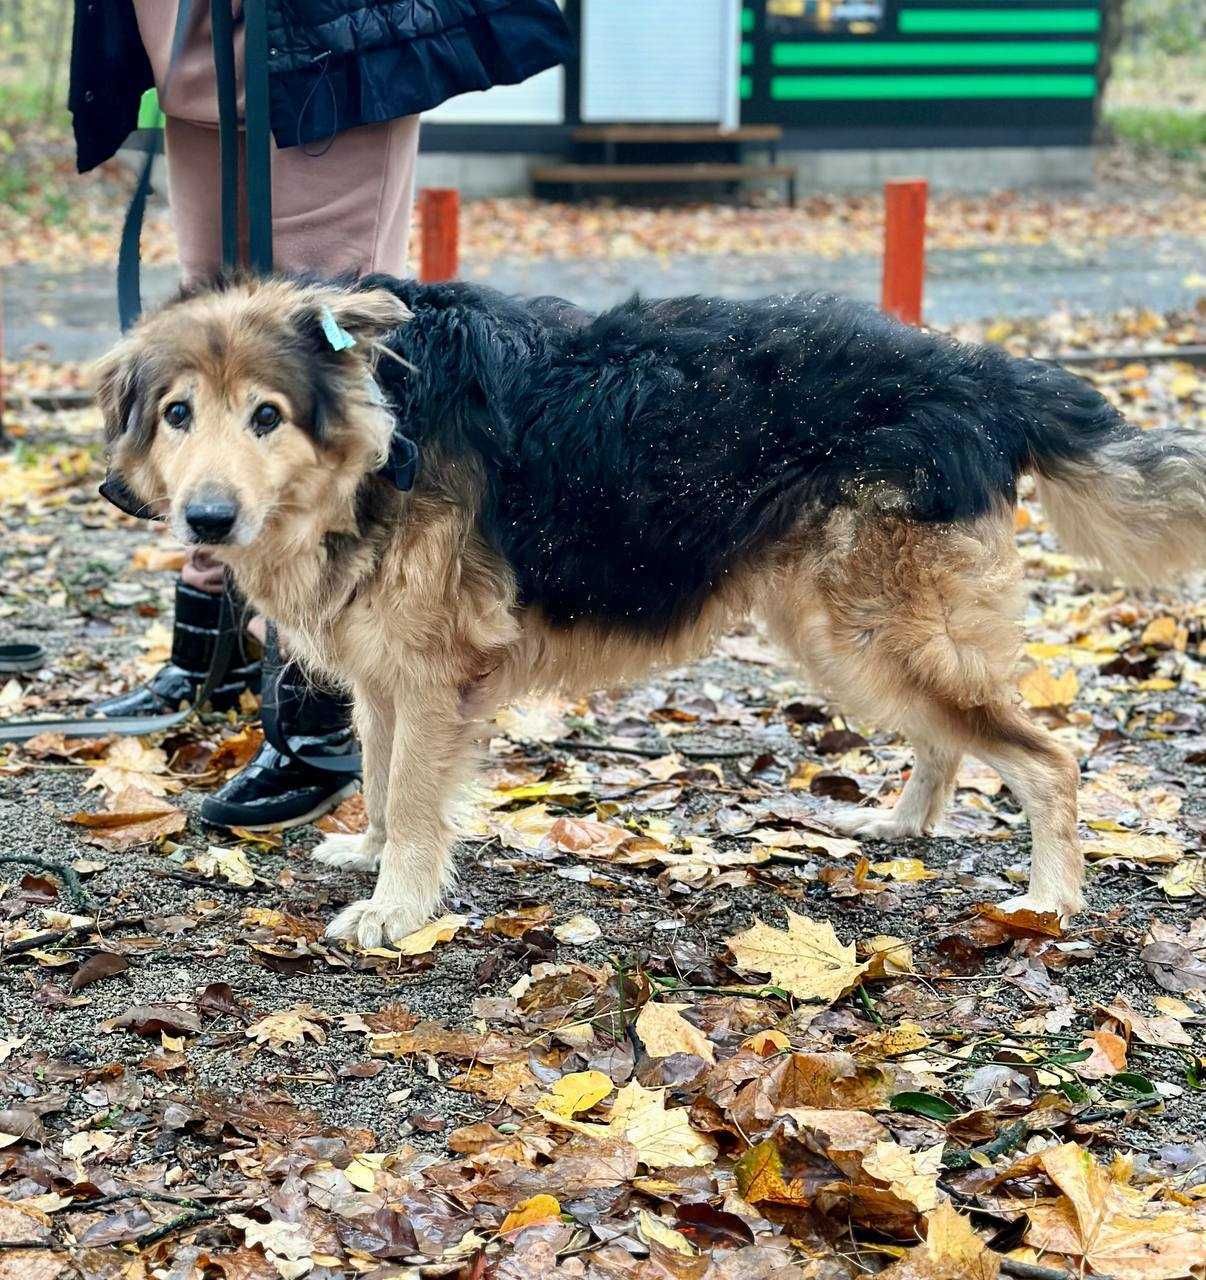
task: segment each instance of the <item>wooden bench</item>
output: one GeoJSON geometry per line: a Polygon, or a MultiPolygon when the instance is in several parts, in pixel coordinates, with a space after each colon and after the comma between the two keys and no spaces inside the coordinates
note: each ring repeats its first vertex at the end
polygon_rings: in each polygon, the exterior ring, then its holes
{"type": "Polygon", "coordinates": [[[534,186],[566,186],[576,198],[586,186],[659,185],[710,183],[784,182],[789,203],[796,204],[796,172],[792,166],[777,164],[777,147],[783,132],[777,125],[749,125],[728,129],[713,125],[667,125],[615,124],[580,126],[571,135],[579,155],[574,161],[537,166],[531,174],[534,186]],[[767,150],[769,163],[750,163],[744,159],[744,148],[753,145],[767,150]],[[668,157],[681,148],[682,160],[668,157]]]}
{"type": "Polygon", "coordinates": [[[702,163],[651,164],[585,164],[571,163],[538,167],[531,172],[534,185],[560,185],[574,188],[590,185],[721,183],[742,183],[762,180],[781,181],[785,183],[789,203],[794,207],[796,200],[796,171],[792,166],[774,164],[702,163]]]}

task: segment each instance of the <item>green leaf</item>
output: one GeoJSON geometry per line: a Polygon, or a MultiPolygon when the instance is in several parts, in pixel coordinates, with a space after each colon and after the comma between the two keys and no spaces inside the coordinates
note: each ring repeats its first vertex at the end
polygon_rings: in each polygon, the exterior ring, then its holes
{"type": "Polygon", "coordinates": [[[1129,1072],[1119,1072],[1105,1081],[1110,1087],[1131,1095],[1142,1097],[1149,1097],[1156,1096],[1158,1091],[1153,1083],[1146,1077],[1137,1073],[1129,1072]]]}
{"type": "Polygon", "coordinates": [[[1092,1056],[1092,1049],[1060,1051],[1051,1055],[1049,1061],[1056,1064],[1069,1065],[1085,1061],[1092,1056]]]}
{"type": "Polygon", "coordinates": [[[938,1096],[923,1092],[902,1092],[892,1096],[889,1104],[892,1110],[910,1113],[941,1121],[946,1121],[961,1114],[959,1109],[938,1096]]]}

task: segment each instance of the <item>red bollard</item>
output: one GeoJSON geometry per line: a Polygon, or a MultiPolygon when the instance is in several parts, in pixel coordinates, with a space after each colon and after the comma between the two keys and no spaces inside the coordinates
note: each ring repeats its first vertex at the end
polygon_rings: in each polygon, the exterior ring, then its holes
{"type": "Polygon", "coordinates": [[[459,212],[459,192],[455,189],[424,188],[419,195],[422,235],[419,278],[422,283],[437,283],[455,278],[458,271],[459,212]]]}
{"type": "Polygon", "coordinates": [[[925,225],[928,184],[925,179],[891,180],[885,183],[885,237],[881,307],[886,312],[904,322],[917,325],[922,322],[922,302],[924,286],[924,253],[925,225]]]}

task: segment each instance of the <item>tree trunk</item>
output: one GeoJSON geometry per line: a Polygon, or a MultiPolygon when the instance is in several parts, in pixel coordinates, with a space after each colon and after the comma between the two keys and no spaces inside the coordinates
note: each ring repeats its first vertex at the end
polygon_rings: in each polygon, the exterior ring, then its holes
{"type": "Polygon", "coordinates": [[[1126,0],[1102,0],[1101,7],[1102,18],[1098,75],[1098,93],[1096,101],[1096,119],[1100,127],[1105,92],[1113,69],[1114,60],[1124,36],[1126,0]]]}

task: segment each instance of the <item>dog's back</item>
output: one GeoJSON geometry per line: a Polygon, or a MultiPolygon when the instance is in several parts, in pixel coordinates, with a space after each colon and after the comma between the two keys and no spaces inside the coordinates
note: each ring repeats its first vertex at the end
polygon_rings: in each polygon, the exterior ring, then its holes
{"type": "Polygon", "coordinates": [[[523,302],[475,286],[395,285],[416,316],[390,340],[422,373],[381,368],[413,429],[445,449],[469,448],[480,455],[486,480],[481,529],[515,572],[522,601],[565,623],[588,618],[641,630],[665,628],[688,614],[746,557],[841,506],[873,506],[928,523],[970,520],[1013,502],[1017,476],[1062,442],[1073,459],[1117,429],[1118,417],[1092,388],[1062,372],[898,324],[864,304],[820,294],[747,302],[701,298],[629,303],[593,318],[559,298],[523,302]],[[1083,416],[1078,438],[1042,443],[1039,404],[1054,399],[1083,416]]]}

